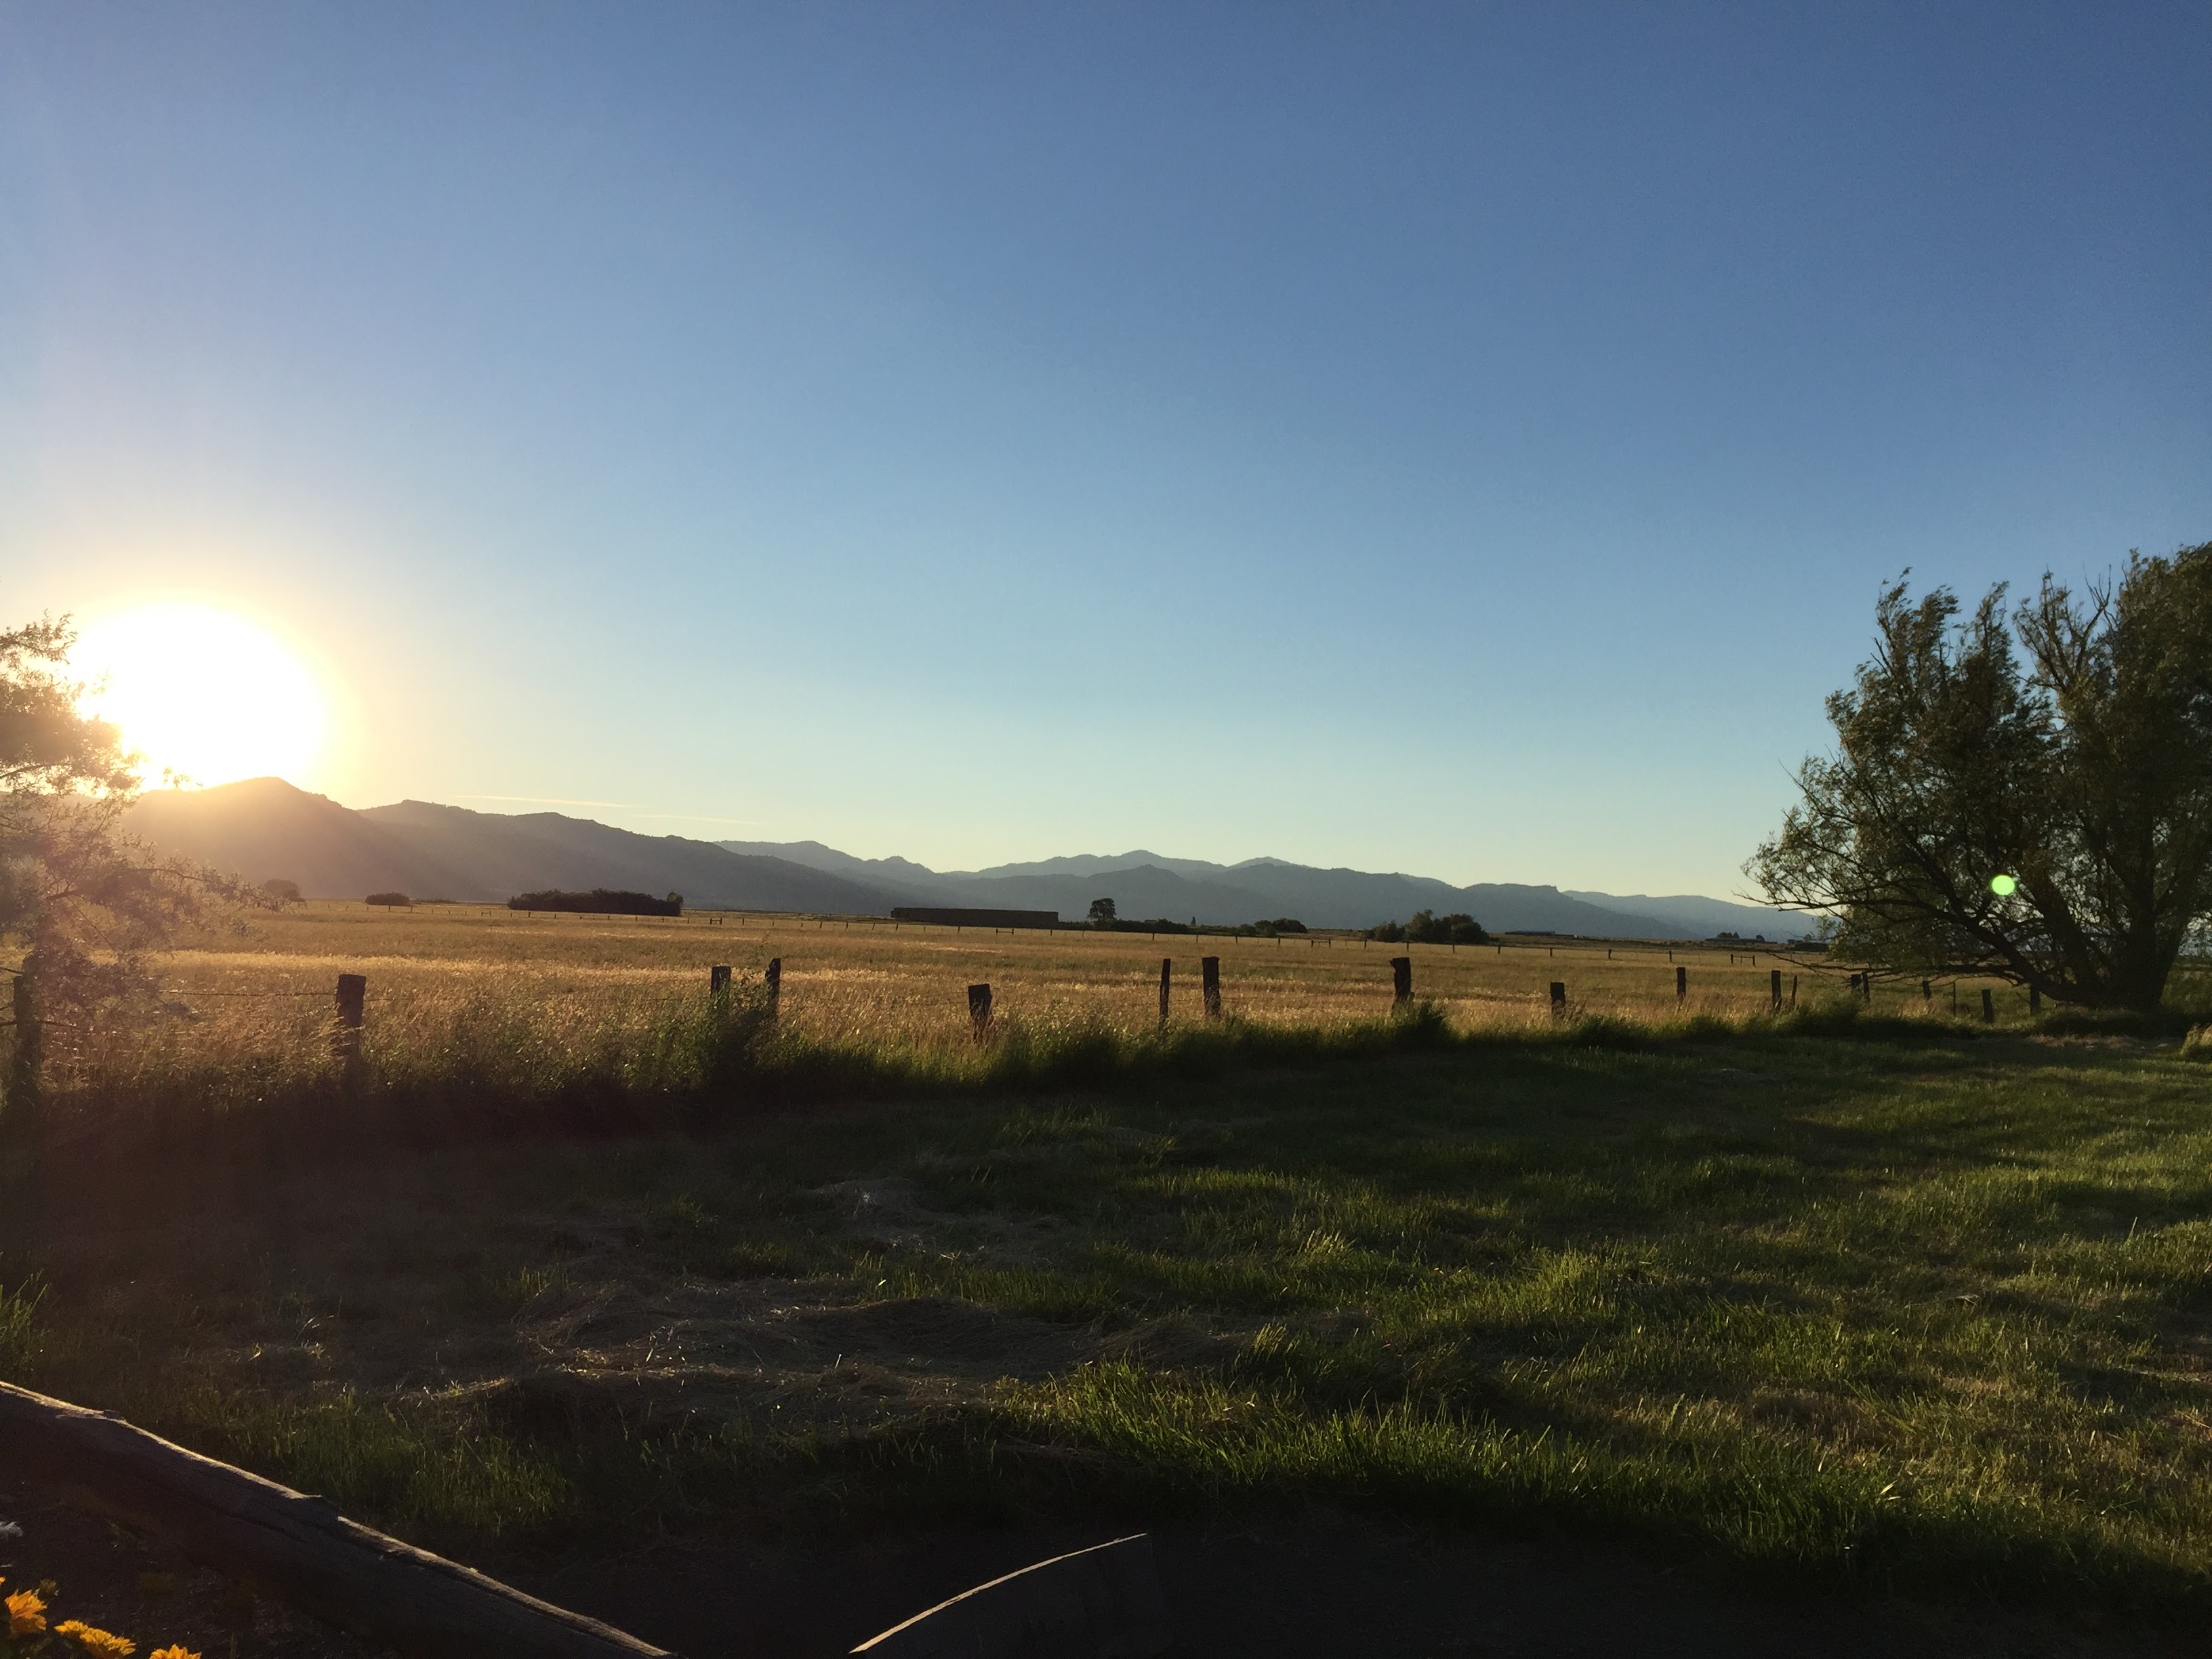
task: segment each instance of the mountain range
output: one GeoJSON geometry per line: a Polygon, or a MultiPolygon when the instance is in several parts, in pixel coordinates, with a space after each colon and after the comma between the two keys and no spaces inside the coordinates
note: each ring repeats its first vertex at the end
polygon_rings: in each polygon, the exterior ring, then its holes
{"type": "Polygon", "coordinates": [[[1231,924],[1287,915],[1323,927],[1366,927],[1425,910],[1467,913],[1493,931],[1540,931],[1616,938],[1693,938],[1724,932],[1788,939],[1807,931],[1802,916],[1698,896],[1619,896],[1512,884],[1451,884],[1431,878],[1307,866],[1266,857],[1226,865],[1134,850],[1120,855],[1074,855],[966,872],[939,872],[903,858],[861,859],[816,842],[709,842],[638,834],[556,813],[496,814],[415,800],[357,811],[269,777],[205,789],[149,792],[132,807],[129,827],[160,848],[259,880],[288,878],[311,897],[358,898],[371,891],[399,890],[418,897],[496,902],[532,889],[604,887],[681,895],[693,907],[873,915],[912,904],[1051,910],[1079,920],[1095,898],[1112,897],[1121,916],[1231,924]]]}

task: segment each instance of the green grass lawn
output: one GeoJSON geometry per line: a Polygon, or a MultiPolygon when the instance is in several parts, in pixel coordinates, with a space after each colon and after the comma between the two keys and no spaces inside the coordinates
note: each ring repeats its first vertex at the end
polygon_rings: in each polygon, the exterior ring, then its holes
{"type": "Polygon", "coordinates": [[[1508,1041],[1049,1097],[952,1097],[757,1115],[712,1132],[585,1140],[294,1146],[279,1135],[82,1171],[50,1155],[39,1204],[17,1207],[7,1277],[30,1287],[0,1313],[0,1376],[131,1415],[434,1545],[486,1559],[517,1547],[586,1549],[662,1527],[768,1526],[827,1534],[1012,1512],[1227,1510],[1322,1499],[1435,1523],[1626,1536],[1723,1568],[2087,1605],[2200,1606],[2212,1578],[2212,1070],[2147,1042],[1798,1033],[1595,1043],[1508,1041]]]}

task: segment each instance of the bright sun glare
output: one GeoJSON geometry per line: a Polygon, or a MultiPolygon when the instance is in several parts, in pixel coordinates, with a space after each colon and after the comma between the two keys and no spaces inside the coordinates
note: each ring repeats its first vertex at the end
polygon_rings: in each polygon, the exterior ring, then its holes
{"type": "Polygon", "coordinates": [[[321,748],[325,722],[325,696],[313,672],[279,638],[239,616],[206,606],[165,603],[85,623],[70,659],[72,672],[92,686],[82,706],[119,726],[125,747],[144,754],[148,785],[156,784],[165,770],[204,786],[270,775],[297,780],[321,748]]]}

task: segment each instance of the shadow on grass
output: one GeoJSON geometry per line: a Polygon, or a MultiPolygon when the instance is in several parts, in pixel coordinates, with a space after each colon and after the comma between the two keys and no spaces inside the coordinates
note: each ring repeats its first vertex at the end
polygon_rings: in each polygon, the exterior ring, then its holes
{"type": "MultiPolygon", "coordinates": [[[[435,1139],[465,1079],[489,1126],[559,1125],[557,1072],[501,1071],[499,1056],[374,1055],[356,1092],[290,1096],[214,1124],[264,1127],[304,1106],[337,1126],[297,1132],[307,1157],[142,1159],[98,1198],[134,1237],[57,1268],[47,1307],[0,1304],[0,1369],[30,1364],[191,1443],[331,1494],[406,1534],[476,1552],[501,1540],[571,1548],[605,1529],[749,1523],[830,1532],[1047,1513],[1226,1513],[1322,1501],[1458,1525],[1607,1534],[1758,1572],[2047,1600],[2201,1608],[2212,1555],[2199,1376],[2157,1338],[2206,1299],[2207,1101],[2198,1073],[2123,1045],[2036,1044],[1840,1008],[1659,1026],[1572,1018],[1532,1032],[1455,1035],[1433,1008],[1362,1025],[1296,1031],[1230,1021],[1152,1034],[1011,1023],[975,1049],[930,1055],[798,1038],[740,1005],[668,1030],[659,1055],[585,1073],[580,1127],[669,1125],[625,1146],[512,1146],[424,1158],[404,1133],[378,1158],[321,1158],[316,1136],[380,1120],[435,1139]],[[592,1249],[585,1273],[653,1295],[703,1279],[778,1278],[777,1296],[960,1304],[1113,1337],[1179,1319],[1210,1358],[1082,1348],[1058,1373],[861,1427],[766,1425],[807,1382],[764,1378],[759,1400],[708,1410],[683,1384],[609,1372],[591,1411],[549,1420],[507,1376],[557,1362],[516,1321],[592,1249]],[[316,1386],[269,1383],[262,1335],[306,1344],[290,1311],[211,1336],[157,1315],[243,1300],[240,1263],[289,1261],[315,1300],[316,1386]],[[378,1394],[345,1355],[346,1303],[361,1328],[483,1359],[487,1373],[441,1391],[378,1394]],[[893,1237],[849,1229],[824,1192],[863,1178],[913,1198],[893,1237]],[[465,1273],[484,1290],[376,1321],[395,1284],[465,1273]],[[318,1272],[300,1239],[365,1225],[394,1235],[318,1272]],[[89,1333],[76,1359],[35,1338],[64,1302],[89,1333]],[[1024,1243],[995,1257],[959,1229],[980,1216],[1024,1243]],[[873,1099],[881,1110],[753,1112],[754,1106],[873,1099]],[[258,1362],[219,1389],[191,1379],[248,1350],[258,1362]],[[126,1320],[101,1311],[142,1273],[149,1287],[126,1320]],[[623,1228],[592,1231],[593,1203],[619,1210],[623,1228]]],[[[63,1255],[101,1224],[90,1201],[53,1212],[63,1255]]]]}
{"type": "Polygon", "coordinates": [[[269,1055],[198,1060],[182,1052],[153,1063],[90,1073],[58,1091],[46,1109],[46,1133],[60,1142],[153,1148],[237,1133],[344,1143],[400,1134],[415,1140],[552,1133],[594,1133],[702,1127],[761,1108],[906,1098],[1137,1090],[1264,1068],[1328,1066],[1410,1054],[1552,1052],[1561,1048],[1664,1051],[1702,1043],[1770,1039],[1844,1039],[1913,1050],[1973,1043],[1978,1029],[1928,1018],[1875,1015],[1844,1001],[1736,1019],[1703,1014],[1649,1022],[1576,1013],[1540,1026],[1455,1031],[1437,1004],[1415,1001],[1386,1017],[1326,1024],[1278,1024],[1236,1018],[1137,1030],[1095,1018],[1003,1019],[972,1046],[936,1047],[791,1030],[758,993],[742,991],[666,1013],[641,1035],[563,1046],[547,1042],[514,1011],[488,1005],[461,1027],[431,1036],[371,1037],[355,1063],[304,1064],[269,1055]]]}

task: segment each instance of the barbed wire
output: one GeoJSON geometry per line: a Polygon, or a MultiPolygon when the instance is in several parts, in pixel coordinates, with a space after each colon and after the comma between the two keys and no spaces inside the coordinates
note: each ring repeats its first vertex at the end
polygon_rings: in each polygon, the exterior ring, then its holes
{"type": "Polygon", "coordinates": [[[198,988],[165,990],[162,994],[186,1000],[195,998],[222,997],[270,999],[307,997],[329,997],[334,994],[329,989],[318,988],[311,989],[289,990],[216,990],[198,988]]]}

